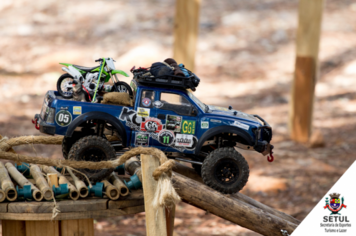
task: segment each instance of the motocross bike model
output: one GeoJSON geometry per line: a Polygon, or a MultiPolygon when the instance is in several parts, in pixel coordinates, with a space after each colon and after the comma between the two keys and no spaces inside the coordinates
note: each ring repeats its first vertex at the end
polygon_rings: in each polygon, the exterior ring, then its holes
{"type": "Polygon", "coordinates": [[[119,92],[129,93],[131,97],[133,94],[131,87],[125,82],[121,81],[117,78],[117,74],[120,74],[126,77],[130,77],[123,71],[115,69],[114,60],[111,58],[103,58],[94,61],[97,62],[102,62],[99,66],[93,67],[87,67],[66,63],[58,63],[68,67],[62,67],[63,71],[68,72],[60,76],[57,82],[57,90],[62,97],[67,98],[73,98],[73,86],[74,72],[85,89],[93,98],[97,91],[99,92],[105,90],[104,84],[111,79],[114,85],[109,89],[110,93],[114,91],[119,92]],[[75,70],[82,76],[79,77],[75,70]],[[102,71],[99,70],[103,67],[102,71]]]}

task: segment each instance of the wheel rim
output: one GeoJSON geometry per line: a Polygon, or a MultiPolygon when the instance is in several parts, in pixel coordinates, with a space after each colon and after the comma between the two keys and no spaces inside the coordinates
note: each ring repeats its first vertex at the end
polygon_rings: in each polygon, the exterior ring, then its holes
{"type": "Polygon", "coordinates": [[[232,183],[236,182],[239,177],[239,169],[237,164],[235,161],[225,158],[227,159],[222,159],[217,162],[214,167],[214,172],[215,178],[218,182],[222,184],[229,185],[232,183]]]}
{"type": "Polygon", "coordinates": [[[73,82],[73,79],[71,78],[66,78],[64,79],[63,79],[60,86],[62,91],[64,94],[65,95],[72,95],[73,93],[73,86],[70,84],[68,83],[73,82]]]}

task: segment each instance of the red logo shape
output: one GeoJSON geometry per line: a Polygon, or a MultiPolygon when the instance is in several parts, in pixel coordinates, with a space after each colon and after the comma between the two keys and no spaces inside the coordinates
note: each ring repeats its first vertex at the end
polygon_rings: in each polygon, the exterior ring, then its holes
{"type": "Polygon", "coordinates": [[[143,122],[141,124],[141,131],[153,132],[158,133],[163,129],[163,126],[160,120],[156,118],[148,118],[143,122]]]}

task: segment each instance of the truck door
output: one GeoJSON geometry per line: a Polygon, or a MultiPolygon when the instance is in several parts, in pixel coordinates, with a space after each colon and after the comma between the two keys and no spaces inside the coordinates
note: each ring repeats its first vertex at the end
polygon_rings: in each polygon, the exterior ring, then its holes
{"type": "Polygon", "coordinates": [[[181,152],[194,150],[195,146],[197,142],[196,135],[198,125],[198,109],[193,104],[189,102],[188,98],[179,93],[161,91],[156,96],[156,100],[153,104],[157,120],[160,120],[163,125],[162,129],[153,136],[154,139],[152,145],[164,151],[181,152]]]}
{"type": "Polygon", "coordinates": [[[152,146],[151,143],[152,138],[150,138],[152,133],[156,131],[159,132],[158,129],[162,129],[162,125],[160,126],[155,122],[148,122],[152,120],[151,116],[152,117],[156,116],[155,110],[153,106],[153,102],[155,101],[156,93],[154,90],[146,89],[142,89],[139,94],[136,95],[139,100],[135,108],[138,118],[140,121],[140,126],[132,131],[133,133],[131,141],[132,146],[140,146],[147,147],[152,146]]]}

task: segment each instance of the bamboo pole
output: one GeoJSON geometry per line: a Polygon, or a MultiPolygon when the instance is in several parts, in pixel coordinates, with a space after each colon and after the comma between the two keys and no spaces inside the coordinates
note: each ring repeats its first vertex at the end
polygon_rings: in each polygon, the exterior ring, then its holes
{"type": "Polygon", "coordinates": [[[195,55],[197,42],[197,38],[199,26],[199,15],[201,0],[176,0],[175,14],[174,29],[174,59],[179,63],[183,63],[188,70],[194,71],[195,61],[195,55]]]}
{"type": "Polygon", "coordinates": [[[318,73],[318,59],[320,35],[324,0],[299,0],[299,15],[296,45],[296,58],[295,65],[294,80],[292,88],[289,117],[289,129],[291,138],[296,141],[301,142],[308,142],[311,133],[313,113],[314,95],[315,84],[316,84],[318,73]]]}
{"type": "Polygon", "coordinates": [[[152,205],[152,204],[157,187],[157,182],[152,175],[154,170],[160,165],[158,159],[150,155],[146,155],[142,154],[141,156],[142,164],[142,171],[143,187],[146,223],[146,236],[167,236],[166,218],[165,211],[165,207],[158,207],[156,210],[152,205]]]}
{"type": "MultiPolygon", "coordinates": [[[[5,168],[4,164],[0,161],[0,178],[1,188],[4,192],[7,200],[10,201],[15,201],[17,198],[17,192],[13,183],[10,178],[6,168],[5,168]]],[[[0,200],[1,202],[1,197],[0,200]]]]}
{"type": "Polygon", "coordinates": [[[127,196],[129,194],[129,190],[123,182],[118,176],[115,172],[112,172],[110,176],[109,175],[109,180],[113,185],[119,189],[119,192],[121,196],[127,196]]]}
{"type": "Polygon", "coordinates": [[[66,168],[66,169],[71,176],[73,180],[75,185],[79,192],[79,196],[83,198],[87,197],[89,194],[89,190],[88,188],[83,181],[82,181],[77,177],[76,177],[70,168],[66,168]]]}
{"type": "Polygon", "coordinates": [[[22,188],[26,185],[31,185],[32,194],[33,198],[37,201],[41,201],[43,199],[43,195],[41,191],[29,181],[18,171],[16,167],[13,166],[13,164],[8,162],[8,163],[4,164],[7,169],[9,174],[22,188]]]}
{"type": "Polygon", "coordinates": [[[101,181],[104,185],[105,192],[106,196],[112,200],[116,200],[120,197],[120,193],[118,188],[110,183],[108,180],[105,180],[101,181]]]}
{"type": "Polygon", "coordinates": [[[57,174],[58,176],[58,183],[61,184],[66,184],[68,185],[69,193],[69,197],[73,200],[78,200],[79,196],[79,192],[73,184],[71,184],[69,180],[63,175],[54,168],[50,166],[48,166],[42,165],[41,167],[42,171],[43,171],[48,174],[51,173],[57,174]]]}
{"type": "Polygon", "coordinates": [[[54,196],[52,189],[49,186],[46,180],[43,175],[41,170],[37,165],[31,164],[30,167],[30,172],[32,176],[35,180],[36,182],[36,186],[38,186],[38,187],[43,194],[45,200],[52,200],[54,196]]]}

